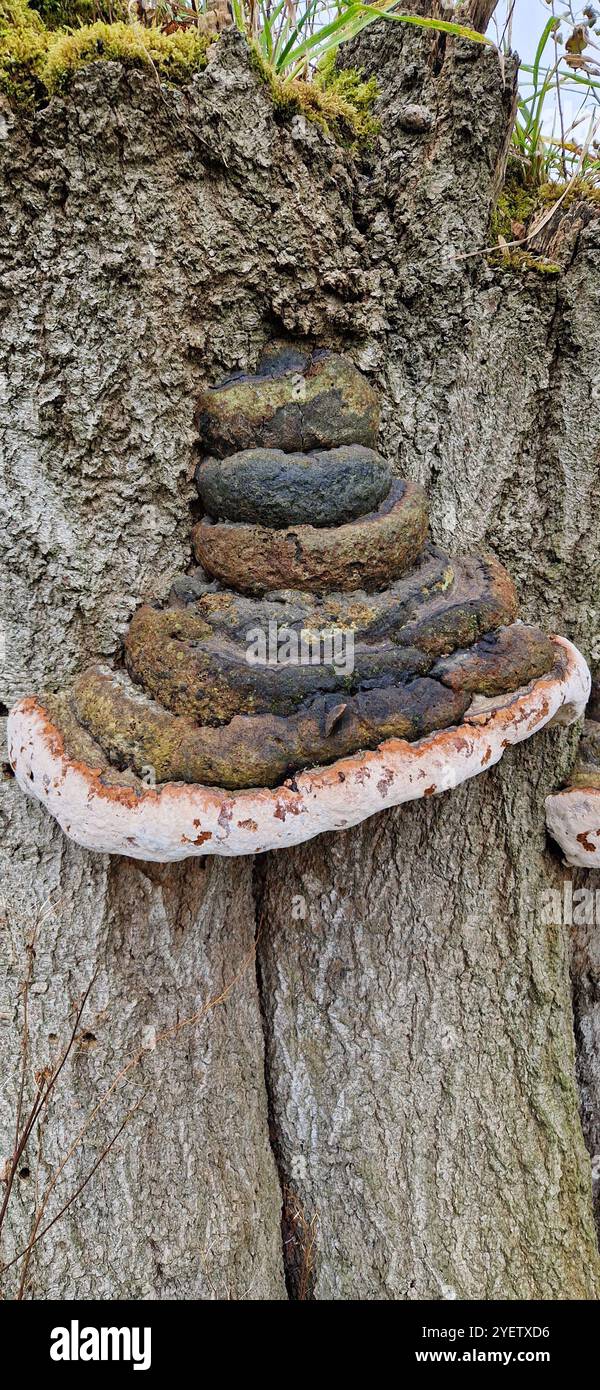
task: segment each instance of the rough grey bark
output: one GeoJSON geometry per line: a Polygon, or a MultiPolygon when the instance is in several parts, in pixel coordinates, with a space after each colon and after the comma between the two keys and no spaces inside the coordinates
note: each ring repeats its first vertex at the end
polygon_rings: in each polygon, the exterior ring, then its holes
{"type": "Polygon", "coordinates": [[[600,874],[572,870],[571,885],[574,902],[582,904],[578,914],[578,922],[572,928],[572,966],[577,1052],[577,1075],[580,1092],[583,1129],[592,1164],[592,1181],[594,1208],[597,1229],[600,1235],[600,930],[600,874]],[[581,897],[581,889],[594,894],[593,902],[581,897]]]}
{"type": "MultiPolygon", "coordinates": [[[[445,798],[383,814],[358,829],[256,862],[160,868],[92,856],[68,843],[8,778],[2,785],[6,979],[1,1036],[3,1154],[11,1150],[17,1084],[23,943],[49,894],[55,905],[40,923],[30,1006],[31,1058],[40,1067],[67,1032],[81,990],[97,974],[77,1043],[43,1131],[42,1178],[124,1062],[144,1045],[144,1060],[88,1133],[60,1189],[69,1195],[140,1093],[141,1105],[77,1203],[38,1247],[30,1268],[32,1296],[284,1298],[283,1254],[292,1298],[596,1297],[600,1286],[591,1212],[590,1170],[577,1111],[567,932],[543,925],[540,900],[563,874],[543,835],[543,798],[567,768],[577,735],[553,732],[510,754],[500,768],[445,798]],[[203,1008],[233,981],[230,993],[195,1026],[152,1048],[153,1032],[203,1008]],[[250,947],[258,923],[258,982],[250,947]]],[[[110,656],[135,605],[165,591],[189,557],[194,442],[193,407],[201,386],[238,366],[253,366],[265,341],[281,332],[348,349],[384,393],[383,452],[431,493],[434,536],[458,551],[485,541],[512,567],[528,618],[568,632],[590,657],[598,629],[597,484],[598,414],[590,408],[598,352],[600,227],[584,217],[563,248],[565,268],[559,279],[490,268],[482,254],[510,125],[515,73],[489,52],[383,24],[361,37],[352,59],[380,76],[382,137],[371,156],[354,159],[300,116],[281,122],[237,38],[221,43],[208,70],[178,93],[111,64],[78,75],[71,93],[29,119],[4,112],[5,217],[14,228],[11,265],[1,280],[7,386],[0,414],[6,475],[7,656],[2,701],[61,683],[90,657],[110,656]],[[430,133],[411,133],[403,108],[417,103],[431,112],[430,133]]],[[[5,1239],[5,1257],[29,1230],[38,1158],[29,1152],[5,1239]]]]}
{"type": "MultiPolygon", "coordinates": [[[[314,1297],[586,1297],[594,1288],[595,1257],[588,1215],[574,1237],[572,1210],[588,1200],[589,1174],[576,1133],[566,932],[543,926],[544,894],[563,881],[560,867],[545,848],[542,811],[544,794],[559,781],[574,742],[569,734],[551,734],[506,759],[497,771],[437,803],[400,809],[348,834],[304,847],[267,866],[262,907],[266,927],[261,952],[270,1082],[279,1165],[309,1221],[317,1214],[321,1233],[313,1273],[314,1297]],[[290,922],[290,902],[296,896],[307,918],[290,922]]],[[[598,632],[598,415],[592,408],[597,327],[598,224],[583,229],[577,247],[563,247],[566,270],[557,285],[536,275],[494,272],[463,257],[485,241],[507,95],[491,55],[455,49],[435,74],[412,36],[404,37],[402,62],[393,39],[372,33],[361,41],[361,57],[382,72],[384,136],[389,152],[363,194],[376,224],[390,326],[385,342],[388,413],[385,446],[430,491],[435,538],[455,547],[481,541],[490,543],[516,576],[525,614],[572,635],[592,657],[598,632]],[[436,135],[425,152],[397,134],[409,82],[411,99],[434,108],[436,135]]]]}
{"type": "MultiPolygon", "coordinates": [[[[11,785],[3,790],[3,985],[1,1011],[3,1156],[11,1153],[22,1030],[19,982],[26,971],[23,948],[37,922],[33,985],[29,1003],[31,1060],[35,1067],[57,1062],[74,1026],[77,1004],[93,978],[93,988],[76,1034],[75,1045],[42,1125],[41,1141],[30,1144],[21,1165],[3,1248],[4,1260],[16,1255],[29,1238],[37,1184],[41,1194],[82,1128],[83,1140],[55,1187],[44,1221],[52,1217],[86,1176],[133,1107],[139,1106],[78,1203],[37,1249],[28,1292],[34,1298],[280,1298],[285,1296],[279,1235],[280,1190],[268,1140],[261,1021],[257,1001],[250,866],[245,862],[233,875],[213,860],[165,867],[89,854],[66,842],[46,817],[26,814],[11,785]],[[142,1049],[143,1057],[119,1082],[119,1073],[142,1049]],[[161,1032],[182,1027],[163,1041],[161,1032]]],[[[15,1295],[22,1270],[21,1263],[6,1275],[5,1296],[15,1295]]]]}

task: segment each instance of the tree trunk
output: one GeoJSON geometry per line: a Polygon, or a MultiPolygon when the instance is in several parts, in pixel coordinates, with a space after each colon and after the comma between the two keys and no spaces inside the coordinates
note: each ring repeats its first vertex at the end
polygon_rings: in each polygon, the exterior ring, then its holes
{"type": "Polygon", "coordinates": [[[576,894],[582,890],[594,894],[593,908],[589,899],[578,899],[586,905],[578,915],[587,919],[572,928],[574,1001],[576,1025],[577,1075],[580,1090],[583,1127],[586,1143],[591,1156],[594,1209],[597,1229],[600,1234],[600,935],[598,928],[600,921],[600,873],[575,871],[572,875],[571,886],[574,903],[578,901],[576,894]]]}
{"type": "MultiPolygon", "coordinates": [[[[562,883],[562,869],[544,834],[544,796],[559,783],[573,755],[577,732],[552,731],[509,753],[498,768],[446,796],[384,813],[354,830],[249,861],[197,861],[162,868],[88,853],[69,843],[36,803],[26,802],[8,774],[2,784],[5,981],[0,1016],[2,1154],[12,1153],[22,1051],[26,942],[36,934],[28,1008],[27,1083],[67,1042],[83,991],[93,985],[40,1132],[25,1153],[2,1234],[5,1262],[27,1245],[36,1204],[82,1126],[83,1136],[50,1195],[40,1230],[101,1160],[86,1189],[34,1248],[23,1291],[32,1298],[597,1298],[600,1288],[588,1159],[578,1113],[567,929],[544,924],[544,893],[562,883]]],[[[600,224],[587,207],[567,219],[560,276],[490,266],[486,257],[491,209],[504,164],[514,100],[514,67],[491,51],[383,23],[362,34],[345,60],[379,76],[382,135],[370,155],[353,156],[301,116],[279,117],[238,36],[221,41],[207,70],[178,92],[112,63],[79,73],[68,96],[27,117],[4,110],[5,209],[13,246],[1,280],[6,385],[0,407],[6,469],[4,701],[59,686],[88,660],[116,652],[124,625],[141,599],[165,596],[174,575],[188,564],[195,443],[192,409],[201,384],[256,361],[261,345],[278,333],[345,348],[384,392],[383,451],[430,492],[434,538],[455,551],[488,544],[514,573],[526,617],[572,637],[591,659],[598,630],[598,414],[591,409],[600,341],[600,224]],[[410,111],[416,104],[429,114],[417,133],[410,111]]],[[[598,1058],[587,1047],[586,1135],[598,1134],[598,1058]]],[[[5,1296],[15,1296],[24,1261],[5,1273],[5,1296]]]]}

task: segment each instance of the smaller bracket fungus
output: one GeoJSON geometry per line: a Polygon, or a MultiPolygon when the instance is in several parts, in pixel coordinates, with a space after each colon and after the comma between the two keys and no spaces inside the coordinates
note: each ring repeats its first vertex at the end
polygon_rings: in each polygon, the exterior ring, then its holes
{"type": "Polygon", "coordinates": [[[203,392],[198,403],[196,418],[203,446],[220,457],[256,447],[301,452],[351,445],[376,446],[380,417],[380,406],[376,392],[350,359],[324,349],[306,351],[292,344],[274,342],[264,350],[256,374],[237,373],[203,392]]]}
{"type": "Polygon", "coordinates": [[[379,588],[400,575],[414,563],[422,550],[427,535],[427,504],[424,492],[416,483],[394,480],[387,496],[376,511],[342,525],[331,527],[307,525],[280,529],[239,523],[201,521],[193,529],[192,535],[195,557],[208,573],[241,592],[258,593],[285,587],[319,593],[329,587],[348,591],[358,587],[379,588]]]}
{"type": "Polygon", "coordinates": [[[573,867],[600,869],[600,687],[594,684],[587,714],[580,743],[576,762],[564,789],[546,798],[546,822],[549,832],[563,850],[566,862],[573,867]]]}
{"type": "Polygon", "coordinates": [[[306,524],[316,527],[328,527],[355,520],[377,508],[387,495],[393,480],[391,465],[371,449],[356,445],[318,452],[286,454],[282,449],[252,449],[239,452],[224,460],[210,458],[199,464],[196,474],[198,493],[207,513],[217,518],[235,522],[248,522],[275,528],[306,524]]]}
{"type": "Polygon", "coordinates": [[[393,477],[390,464],[374,451],[380,407],[373,389],[350,360],[337,354],[278,343],[266,348],[255,376],[240,374],[204,391],[198,415],[201,437],[211,454],[197,468],[196,483],[207,514],[192,530],[193,550],[202,567],[174,580],[167,603],[144,604],[134,613],[114,668],[95,666],[81,672],[66,692],[21,700],[8,717],[9,755],[20,786],[43,803],[70,837],[90,849],[165,862],[202,854],[248,854],[300,843],[323,831],[346,828],[385,808],[450,789],[494,765],[506,750],[554,720],[578,718],[588,697],[590,673],[573,645],[518,621],[515,587],[501,564],[489,554],[452,558],[427,541],[428,501],[417,483],[393,477]]]}

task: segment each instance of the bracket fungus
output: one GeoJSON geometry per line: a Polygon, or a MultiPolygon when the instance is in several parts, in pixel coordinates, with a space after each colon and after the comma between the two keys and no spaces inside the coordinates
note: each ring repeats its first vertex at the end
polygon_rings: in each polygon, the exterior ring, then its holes
{"type": "Polygon", "coordinates": [[[9,714],[9,756],[21,788],[41,800],[69,836],[90,849],[163,862],[203,854],[249,854],[300,843],[321,832],[349,827],[382,809],[450,789],[495,764],[506,750],[552,722],[571,722],[584,710],[591,680],[584,659],[570,643],[518,621],[515,589],[504,567],[490,554],[451,558],[427,540],[427,498],[417,483],[398,479],[375,449],[380,416],[377,394],[351,361],[333,352],[269,344],[254,375],[240,374],[204,391],[196,415],[204,455],[195,477],[205,515],[192,530],[196,568],[175,579],[166,603],[143,604],[133,616],[115,667],[91,666],[63,693],[22,699],[9,714]]]}
{"type": "Polygon", "coordinates": [[[563,850],[566,862],[572,866],[593,869],[600,868],[600,683],[594,682],[576,762],[565,788],[546,798],[546,821],[549,832],[563,850]]]}

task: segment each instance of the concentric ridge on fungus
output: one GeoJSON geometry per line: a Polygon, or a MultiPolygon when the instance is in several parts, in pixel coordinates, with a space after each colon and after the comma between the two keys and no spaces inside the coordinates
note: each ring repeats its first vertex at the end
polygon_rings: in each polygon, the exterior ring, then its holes
{"type": "Polygon", "coordinates": [[[377,393],[348,358],[322,349],[305,350],[294,345],[273,343],[265,349],[255,375],[236,373],[218,384],[204,389],[198,403],[196,418],[203,448],[221,457],[251,448],[280,449],[288,453],[333,448],[345,445],[376,447],[380,416],[380,407],[377,393]]]}
{"type": "Polygon", "coordinates": [[[387,805],[444,790],[497,761],[504,749],[554,719],[576,717],[587,697],[589,676],[582,658],[571,645],[517,621],[515,586],[493,555],[450,557],[427,542],[427,499],[417,483],[392,477],[391,466],[376,450],[380,406],[374,390],[349,359],[332,352],[277,343],[266,348],[255,375],[239,374],[201,393],[197,416],[202,445],[212,455],[199,463],[195,479],[207,515],[192,529],[193,551],[202,568],[175,579],[167,604],[141,605],[124,638],[123,665],[87,669],[60,695],[21,701],[9,718],[10,754],[19,783],[47,805],[69,835],[90,847],[161,860],[203,853],[245,853],[302,841],[323,830],[350,825],[387,805]],[[249,660],[250,638],[263,640],[263,651],[249,660]],[[288,647],[277,647],[283,630],[288,647]]]}
{"type": "Polygon", "coordinates": [[[242,592],[259,593],[283,587],[295,587],[318,593],[328,589],[380,588],[400,575],[416,562],[423,548],[427,533],[427,501],[423,490],[413,482],[394,480],[388,494],[376,511],[336,527],[316,527],[305,525],[280,529],[240,523],[202,521],[193,528],[192,537],[195,556],[205,570],[226,585],[242,592]]]}
{"type": "Polygon", "coordinates": [[[287,454],[281,449],[250,449],[238,452],[225,459],[207,458],[196,469],[196,482],[200,498],[207,513],[217,518],[235,522],[248,522],[270,527],[282,527],[305,524],[315,527],[339,525],[365,515],[378,507],[389,492],[392,481],[391,465],[373,450],[354,444],[330,450],[287,454]]]}

